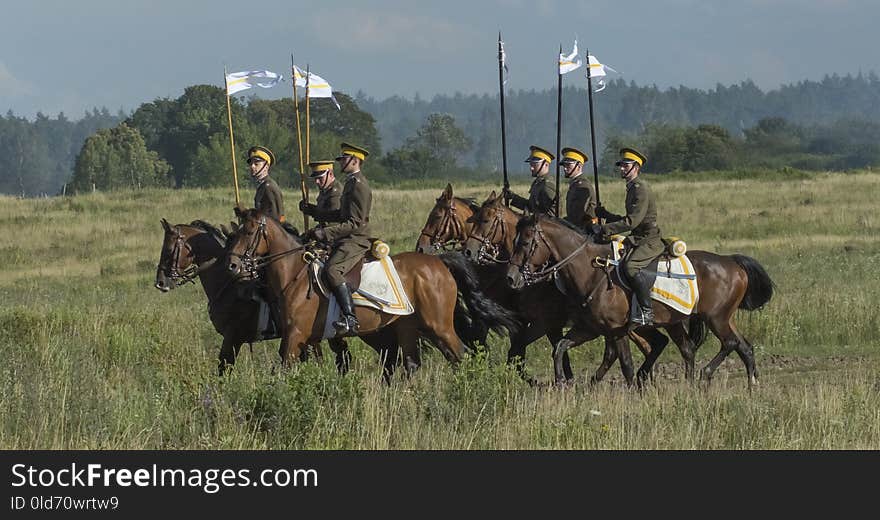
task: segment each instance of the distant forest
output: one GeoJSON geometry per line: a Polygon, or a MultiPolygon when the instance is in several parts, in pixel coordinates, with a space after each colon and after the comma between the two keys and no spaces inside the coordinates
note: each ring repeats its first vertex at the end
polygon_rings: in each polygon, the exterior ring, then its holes
{"type": "MultiPolygon", "coordinates": [[[[750,81],[706,90],[683,88],[662,89],[616,80],[594,96],[599,162],[603,168],[619,144],[639,145],[649,156],[648,173],[760,166],[811,169],[841,169],[880,166],[880,79],[872,73],[842,76],[827,76],[820,81],[805,81],[764,92],[750,81]]],[[[157,185],[178,186],[209,186],[229,181],[229,155],[223,90],[211,85],[189,86],[178,99],[159,99],[144,103],[129,115],[96,108],[75,122],[63,115],[26,119],[9,112],[0,118],[0,192],[22,196],[56,195],[63,192],[157,185]]],[[[338,140],[351,138],[372,148],[370,174],[380,183],[405,179],[490,177],[501,168],[498,95],[439,95],[430,100],[395,97],[377,101],[360,93],[352,97],[339,93],[342,112],[321,100],[312,101],[312,158],[331,157],[338,140]]],[[[292,99],[266,100],[240,97],[233,100],[240,177],[245,177],[243,154],[248,145],[258,142],[276,148],[283,185],[293,184],[300,157],[295,153],[292,99]]],[[[522,161],[531,143],[555,149],[556,90],[552,89],[506,92],[509,171],[516,176],[527,174],[522,161]]],[[[584,87],[566,86],[563,95],[563,146],[577,146],[589,153],[587,94],[584,87]]]]}

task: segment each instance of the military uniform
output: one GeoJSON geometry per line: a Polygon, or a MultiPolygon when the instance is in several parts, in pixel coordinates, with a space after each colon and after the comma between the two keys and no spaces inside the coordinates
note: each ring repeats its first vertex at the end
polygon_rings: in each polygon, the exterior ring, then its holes
{"type": "Polygon", "coordinates": [[[324,227],[325,238],[333,244],[333,251],[326,265],[327,277],[331,284],[335,286],[345,282],[345,276],[367,253],[371,245],[371,233],[369,223],[369,217],[372,201],[371,189],[364,175],[359,171],[347,175],[340,199],[340,206],[338,210],[325,215],[331,224],[324,227]]]}
{"type": "MultiPolygon", "coordinates": [[[[641,176],[637,176],[627,183],[625,205],[626,215],[616,215],[602,209],[598,210],[598,216],[606,219],[606,223],[600,227],[602,235],[618,234],[629,230],[630,234],[626,239],[631,247],[624,259],[624,271],[632,284],[635,297],[632,301],[630,322],[635,325],[650,325],[654,322],[651,300],[651,291],[657,272],[651,272],[646,269],[664,250],[660,230],[657,224],[657,208],[656,199],[648,184],[641,176]]],[[[646,159],[642,154],[631,148],[620,149],[621,160],[616,165],[637,163],[640,169],[646,159]]]]}
{"type": "MultiPolygon", "coordinates": [[[[591,233],[591,227],[596,221],[596,200],[594,187],[585,174],[581,173],[574,178],[569,180],[569,187],[566,196],[566,213],[565,220],[583,230],[591,233]]],[[[588,161],[587,155],[574,148],[563,148],[563,158],[560,162],[563,166],[567,162],[572,162],[584,164],[588,161]]]]}
{"type": "Polygon", "coordinates": [[[334,179],[333,183],[325,189],[321,189],[317,197],[316,204],[312,214],[319,223],[325,225],[332,222],[331,218],[338,218],[343,188],[338,179],[334,179]]]}
{"type": "MultiPolygon", "coordinates": [[[[548,214],[556,217],[555,203],[556,197],[556,191],[554,183],[548,181],[549,175],[538,175],[533,181],[529,190],[529,197],[525,198],[516,194],[508,192],[508,197],[512,206],[517,208],[535,214],[548,214]]],[[[541,161],[542,160],[551,163],[554,157],[550,152],[536,146],[530,147],[531,153],[525,162],[541,161]]]]}
{"type": "Polygon", "coordinates": [[[282,191],[276,182],[270,177],[266,177],[258,186],[255,194],[254,203],[254,207],[265,214],[283,223],[285,219],[282,191]]]}
{"type": "Polygon", "coordinates": [[[266,176],[262,180],[258,181],[258,185],[254,199],[254,208],[275,219],[282,223],[285,221],[285,217],[282,192],[277,183],[268,175],[268,169],[276,164],[276,160],[274,155],[268,148],[261,146],[253,146],[248,150],[247,159],[248,164],[255,160],[260,160],[265,161],[266,176]]]}

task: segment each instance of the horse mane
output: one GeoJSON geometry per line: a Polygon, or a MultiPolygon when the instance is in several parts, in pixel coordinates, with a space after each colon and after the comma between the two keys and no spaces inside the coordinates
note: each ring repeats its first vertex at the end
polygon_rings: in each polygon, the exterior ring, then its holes
{"type": "Polygon", "coordinates": [[[225,243],[227,238],[227,234],[220,229],[203,220],[198,219],[191,222],[189,225],[200,229],[211,234],[221,241],[221,243],[225,243]]]}
{"type": "Polygon", "coordinates": [[[475,214],[481,207],[477,202],[475,198],[471,197],[470,198],[458,197],[453,198],[466,205],[475,214]]]}
{"type": "Polygon", "coordinates": [[[520,219],[517,224],[517,233],[521,232],[524,227],[528,226],[535,225],[541,222],[548,222],[558,224],[586,238],[592,238],[585,231],[564,219],[543,214],[533,214],[520,219]]]}
{"type": "Polygon", "coordinates": [[[244,211],[241,216],[244,219],[252,219],[256,221],[265,216],[267,222],[273,222],[289,236],[293,238],[298,245],[301,245],[302,240],[298,231],[294,226],[286,222],[283,223],[276,219],[265,214],[261,211],[255,208],[251,208],[244,211]]]}

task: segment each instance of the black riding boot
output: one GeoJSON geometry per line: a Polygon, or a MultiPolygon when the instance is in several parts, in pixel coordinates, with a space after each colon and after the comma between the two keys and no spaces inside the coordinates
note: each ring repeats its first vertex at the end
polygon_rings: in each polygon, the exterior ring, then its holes
{"type": "Polygon", "coordinates": [[[653,312],[651,300],[651,289],[654,283],[654,277],[641,270],[635,274],[631,281],[633,288],[633,296],[631,304],[630,322],[632,327],[639,326],[649,326],[653,325],[653,312]]]}
{"type": "Polygon", "coordinates": [[[340,319],[334,322],[333,325],[337,332],[337,337],[353,335],[357,335],[359,325],[355,314],[353,302],[350,290],[346,283],[344,282],[338,286],[333,288],[333,293],[340,307],[341,313],[340,319]]]}

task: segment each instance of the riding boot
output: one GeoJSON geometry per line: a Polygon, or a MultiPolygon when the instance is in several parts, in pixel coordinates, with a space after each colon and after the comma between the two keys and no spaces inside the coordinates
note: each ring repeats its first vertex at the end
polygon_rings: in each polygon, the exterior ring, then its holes
{"type": "Polygon", "coordinates": [[[356,317],[351,293],[347,284],[345,282],[333,288],[333,293],[340,307],[341,315],[339,319],[332,324],[337,332],[337,337],[357,335],[359,325],[356,317]]]}
{"type": "Polygon", "coordinates": [[[645,326],[649,326],[653,325],[653,312],[651,300],[651,291],[654,281],[654,277],[646,273],[645,270],[641,270],[632,277],[633,295],[631,304],[630,323],[630,327],[645,326]]]}

